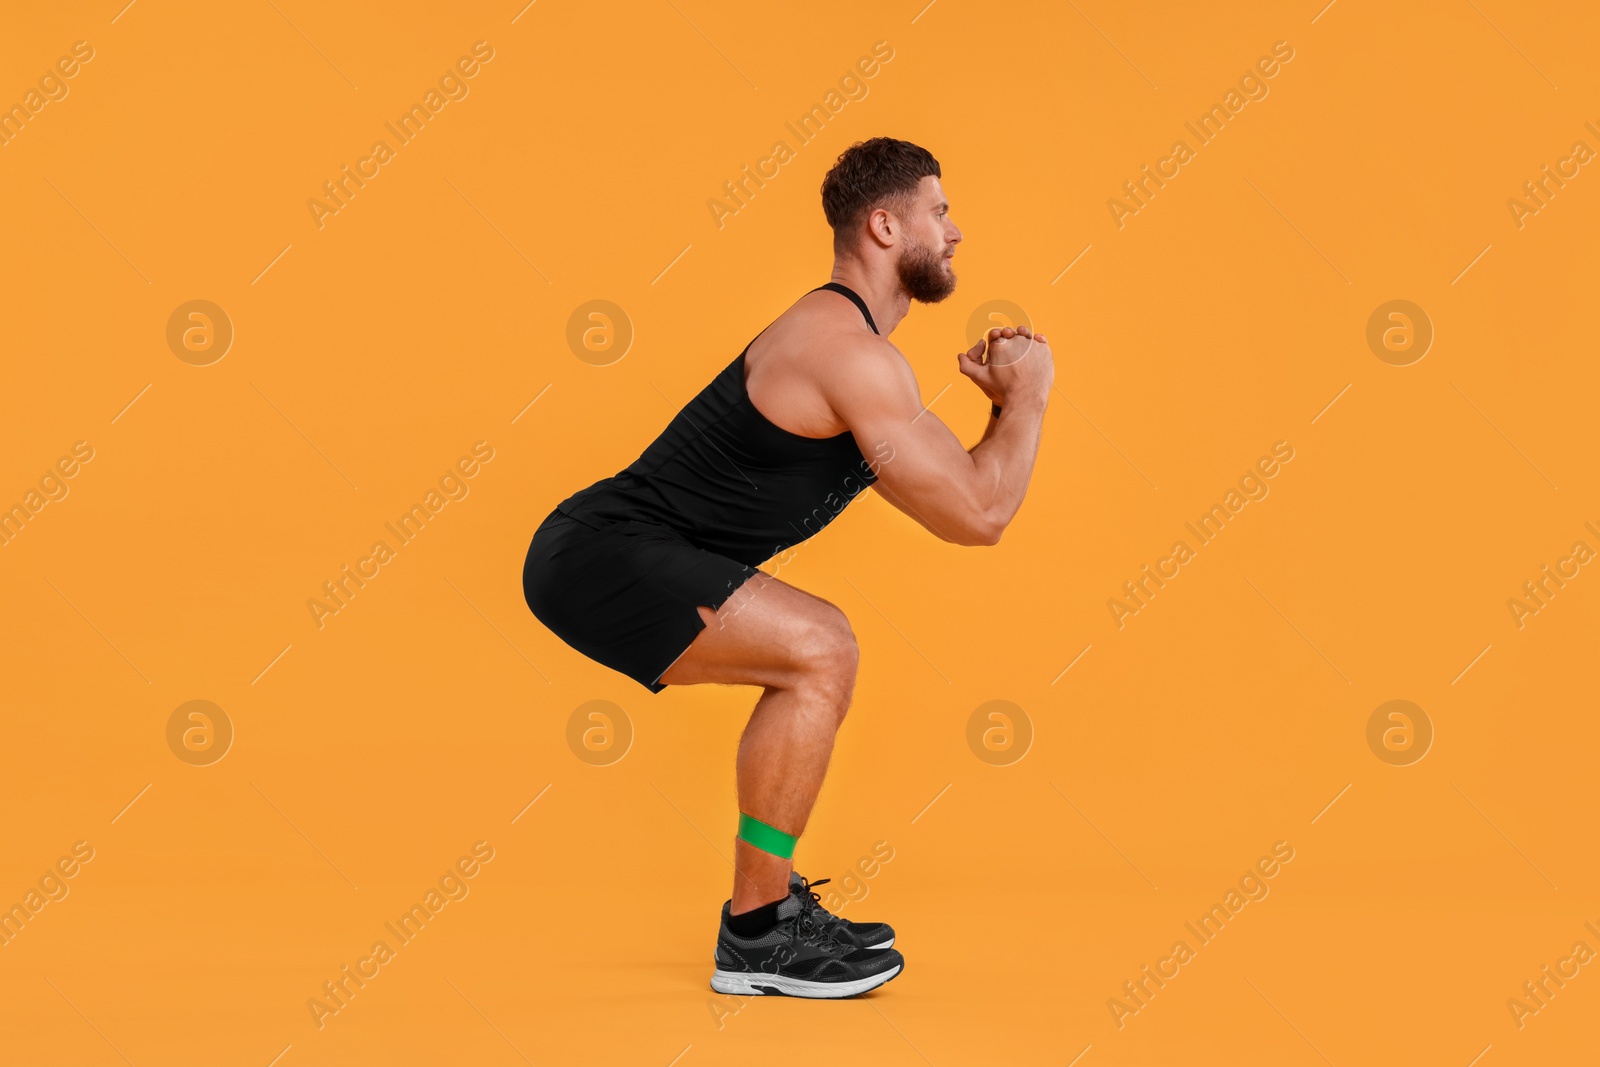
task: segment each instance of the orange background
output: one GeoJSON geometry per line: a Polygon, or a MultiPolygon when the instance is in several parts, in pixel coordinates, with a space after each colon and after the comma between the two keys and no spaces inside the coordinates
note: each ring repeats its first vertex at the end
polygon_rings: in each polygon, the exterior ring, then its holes
{"type": "Polygon", "coordinates": [[[23,1064],[734,1064],[840,1056],[886,1064],[1557,1064],[1594,1047],[1600,979],[1588,965],[1519,1030],[1505,1002],[1600,926],[1592,700],[1600,581],[1587,566],[1519,630],[1506,602],[1598,525],[1592,315],[1600,181],[1589,164],[1520,229],[1505,203],[1600,124],[1596,15],[1577,3],[1233,4],[1219,10],[1069,5],[626,3],[185,4],[112,0],[14,9],[0,35],[0,103],[18,100],[80,39],[95,55],[1,152],[5,389],[0,391],[0,504],[19,502],[78,440],[95,454],[0,552],[5,692],[0,903],[19,901],[80,840],[95,854],[0,952],[0,1062],[23,1064]],[[831,266],[817,185],[839,150],[878,133],[923,143],[939,158],[962,243],[957,294],[895,332],[937,414],[972,442],[988,406],[953,369],[969,318],[988,300],[1012,301],[1051,336],[1060,369],[1030,499],[997,549],[952,548],[869,494],[783,567],[783,577],[842,606],[863,644],[862,679],[798,863],[835,884],[884,841],[894,858],[856,875],[846,916],[894,922],[908,970],[876,995],[843,1003],[717,998],[708,988],[717,907],[730,888],[733,750],[754,692],[719,687],[648,692],[563,646],[526,611],[518,578],[528,538],[557,499],[626,465],[699,387],[831,266]],[[1120,630],[1106,604],[1280,439],[1296,451],[1255,501],[1120,630]],[[1119,1029],[1107,1005],[1280,840],[1295,850],[1269,888],[1119,1029]],[[494,850],[468,887],[319,1030],[307,1005],[480,840],[494,850]],[[480,440],[494,451],[456,499],[319,630],[306,606],[480,440]],[[305,204],[481,40],[494,58],[321,229],[305,204]],[[1295,58],[1123,228],[1106,205],[1281,40],[1295,58]],[[1425,359],[1394,367],[1367,348],[1367,318],[1391,298],[1416,302],[1437,332],[1425,359]],[[1390,766],[1367,746],[1367,719],[1392,698],[1423,708],[1436,736],[1421,762],[1390,766]],[[596,367],[567,346],[568,316],[595,298],[619,304],[636,334],[624,359],[596,367]],[[223,359],[195,367],[167,347],[168,317],[196,298],[224,308],[236,334],[223,359]],[[198,698],[220,706],[236,734],[221,761],[193,767],[167,745],[173,709],[198,698]],[[619,705],[634,737],[622,759],[596,767],[568,747],[568,718],[592,699],[619,705]],[[1021,760],[994,766],[968,745],[968,719],[992,699],[1017,704],[1034,736],[1021,760]],[[881,40],[894,55],[806,146],[785,130],[881,40]],[[706,202],[782,138],[795,157],[719,229],[706,202]]]}

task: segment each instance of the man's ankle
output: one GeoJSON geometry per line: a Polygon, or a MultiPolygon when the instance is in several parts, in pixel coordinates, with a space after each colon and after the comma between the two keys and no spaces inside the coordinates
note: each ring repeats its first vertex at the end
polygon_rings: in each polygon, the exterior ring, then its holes
{"type": "Polygon", "coordinates": [[[726,923],[729,932],[743,939],[750,939],[759,937],[773,929],[778,923],[777,909],[787,896],[739,913],[730,913],[726,923]]]}

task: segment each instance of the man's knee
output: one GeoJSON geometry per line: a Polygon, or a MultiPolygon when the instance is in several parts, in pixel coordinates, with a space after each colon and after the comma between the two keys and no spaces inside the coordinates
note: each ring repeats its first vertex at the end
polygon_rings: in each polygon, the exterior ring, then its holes
{"type": "Polygon", "coordinates": [[[809,677],[837,689],[847,699],[854,685],[859,659],[859,649],[853,632],[844,613],[830,605],[810,619],[792,647],[797,667],[809,677]]]}

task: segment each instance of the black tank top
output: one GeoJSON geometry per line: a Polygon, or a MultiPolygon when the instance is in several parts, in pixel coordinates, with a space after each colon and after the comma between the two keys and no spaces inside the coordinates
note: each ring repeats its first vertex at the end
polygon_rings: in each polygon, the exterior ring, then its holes
{"type": "MultiPolygon", "coordinates": [[[[859,493],[876,481],[875,464],[866,461],[849,431],[827,438],[808,438],[780,428],[761,414],[751,401],[744,382],[747,345],[743,351],[676,415],[659,437],[628,468],[573,495],[557,505],[558,510],[593,527],[620,522],[644,522],[668,527],[695,546],[754,566],[821,531],[859,493]]],[[[864,301],[848,287],[831,282],[819,287],[845,295],[857,305],[875,334],[878,330],[864,301]]]]}

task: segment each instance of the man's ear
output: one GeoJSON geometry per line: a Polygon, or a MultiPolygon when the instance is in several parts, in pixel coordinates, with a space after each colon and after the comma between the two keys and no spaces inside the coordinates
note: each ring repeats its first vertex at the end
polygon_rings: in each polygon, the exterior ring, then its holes
{"type": "Polygon", "coordinates": [[[885,208],[876,208],[869,214],[868,227],[873,237],[881,247],[887,248],[892,245],[897,235],[895,221],[889,211],[885,208]]]}

